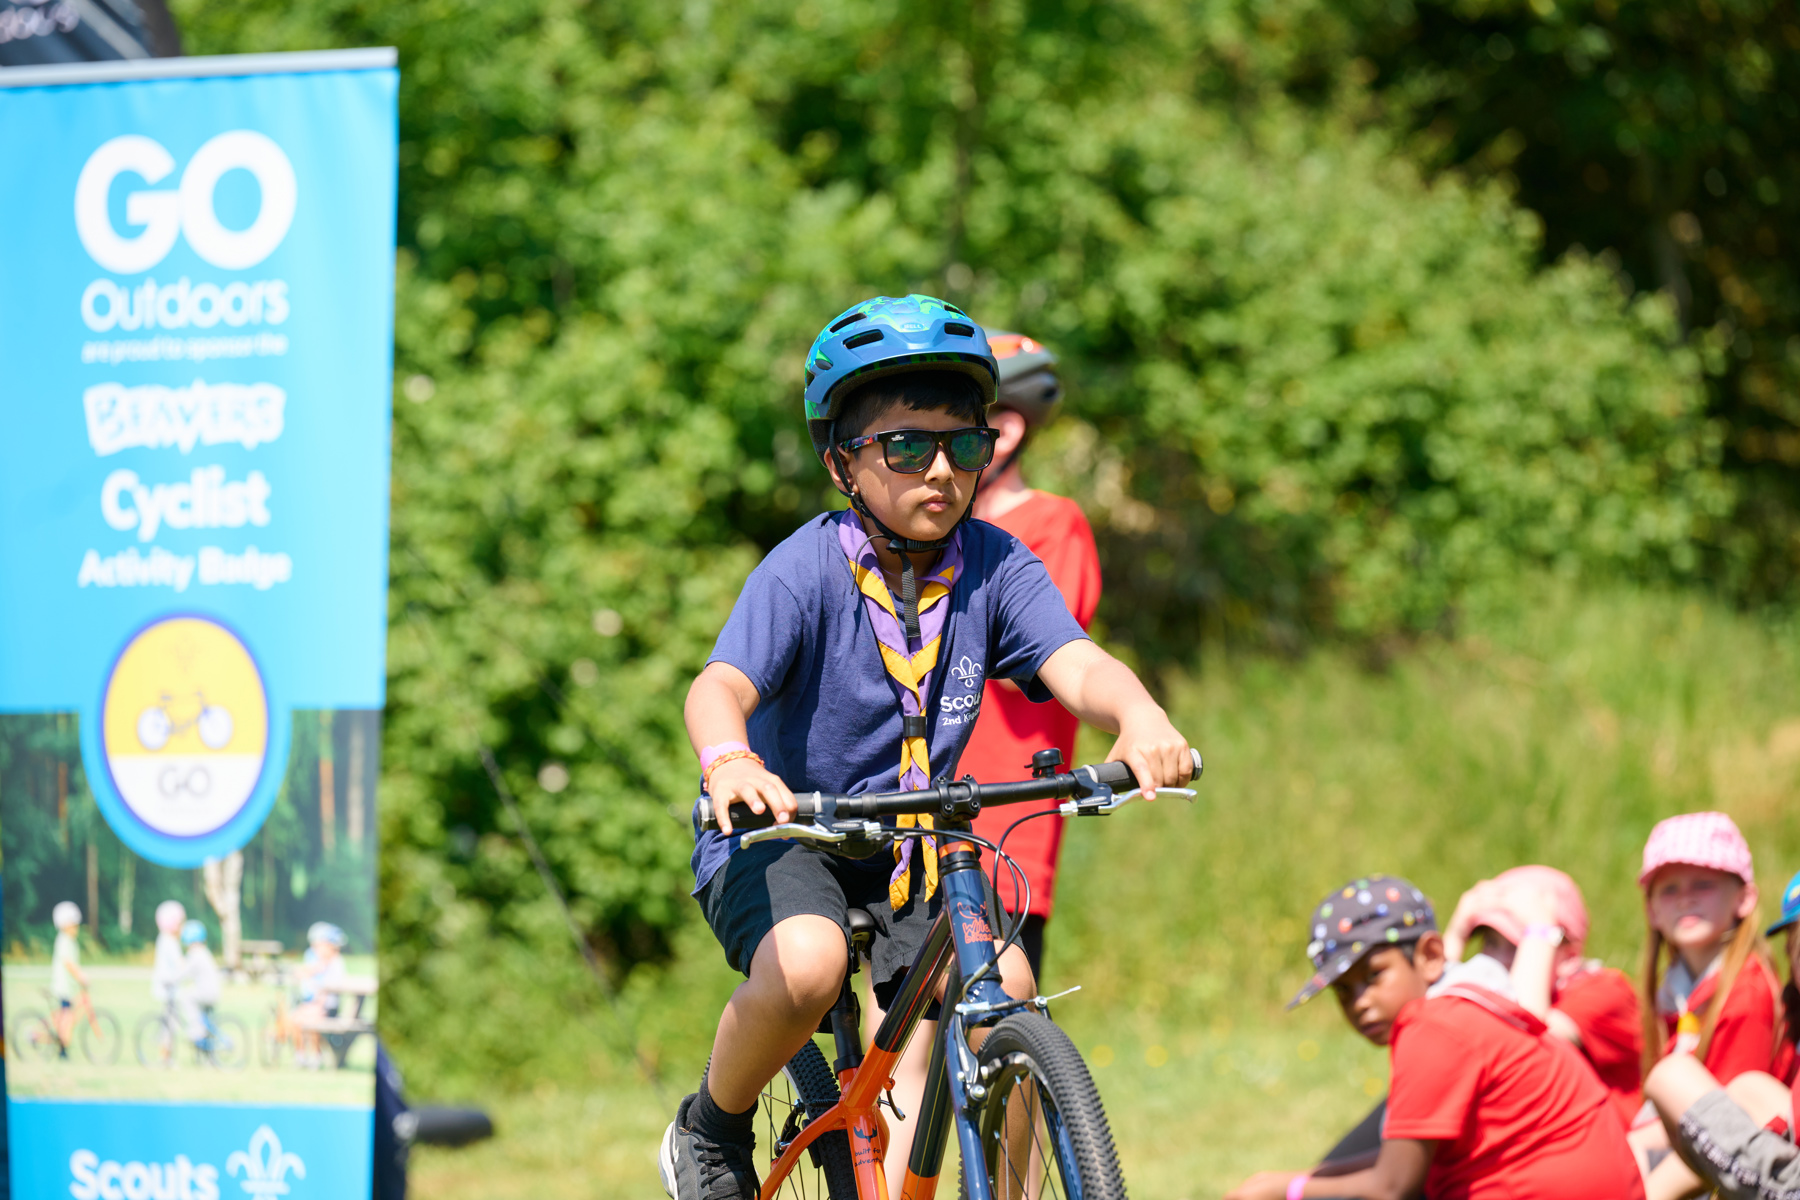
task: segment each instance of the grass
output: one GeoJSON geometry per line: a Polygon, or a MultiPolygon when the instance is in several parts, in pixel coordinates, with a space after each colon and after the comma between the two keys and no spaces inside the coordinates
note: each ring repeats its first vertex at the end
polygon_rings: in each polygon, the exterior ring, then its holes
{"type": "MultiPolygon", "coordinates": [[[[1303,920],[1321,894],[1352,876],[1380,869],[1412,877],[1447,915],[1461,889],[1503,868],[1533,860],[1563,867],[1583,886],[1593,918],[1589,953],[1634,970],[1643,932],[1636,867],[1650,825],[1673,812],[1721,807],[1744,827],[1769,894],[1800,865],[1800,824],[1790,817],[1800,773],[1800,639],[1793,625],[1754,620],[1690,597],[1621,591],[1581,593],[1540,580],[1518,604],[1469,617],[1463,636],[1416,646],[1377,672],[1346,653],[1320,652],[1300,661],[1224,659],[1167,689],[1170,712],[1208,756],[1200,803],[1139,805],[1070,830],[1047,951],[1046,992],[1083,984],[1057,1011],[1095,1069],[1134,1196],[1151,1200],[1215,1197],[1252,1170],[1310,1163],[1382,1091],[1386,1057],[1351,1034],[1328,1002],[1285,1014],[1281,1005],[1305,977],[1303,920]]],[[[453,1046],[411,1046],[436,1094],[477,1098],[497,1114],[501,1137],[468,1152],[421,1152],[414,1175],[421,1198],[658,1194],[653,1155],[667,1112],[618,1052],[618,1027],[602,1008],[551,1019],[550,1052],[533,1049],[537,1086],[500,1092],[459,1070],[453,1046]]],[[[697,922],[670,966],[634,976],[622,1001],[639,1043],[678,1094],[698,1075],[731,975],[697,922]]],[[[1082,756],[1103,755],[1105,740],[1090,735],[1082,756]]]]}

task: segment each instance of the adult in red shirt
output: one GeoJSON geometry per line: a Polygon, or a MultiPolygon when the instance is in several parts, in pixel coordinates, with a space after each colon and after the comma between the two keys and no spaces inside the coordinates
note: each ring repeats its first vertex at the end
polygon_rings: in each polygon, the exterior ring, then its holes
{"type": "MultiPolygon", "coordinates": [[[[991,478],[984,479],[976,500],[975,516],[1012,534],[1042,560],[1077,622],[1086,630],[1093,619],[1102,591],[1099,558],[1090,525],[1075,501],[1027,487],[1022,475],[1021,460],[1032,433],[1055,415],[1063,395],[1054,355],[1032,339],[1015,333],[989,332],[989,342],[1000,365],[999,396],[988,422],[1000,431],[991,478]]],[[[1063,764],[1073,766],[1078,720],[1057,702],[1033,703],[1011,681],[987,681],[977,722],[960,762],[960,770],[988,783],[1023,778],[1035,753],[1051,747],[1061,752],[1063,764]]],[[[998,893],[1007,912],[1026,916],[1019,939],[1041,984],[1043,929],[1051,914],[1064,821],[1053,817],[1023,818],[1056,805],[1047,801],[1040,805],[1016,805],[979,814],[974,823],[975,833],[996,843],[1014,827],[1004,847],[1025,873],[1030,897],[1022,897],[1009,871],[1000,871],[998,893]]]]}

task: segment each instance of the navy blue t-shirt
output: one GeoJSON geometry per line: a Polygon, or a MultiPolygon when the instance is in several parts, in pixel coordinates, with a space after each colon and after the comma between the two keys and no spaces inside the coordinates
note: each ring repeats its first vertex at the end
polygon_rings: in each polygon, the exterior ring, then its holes
{"type": "MultiPolygon", "coordinates": [[[[826,514],[808,523],[773,550],[749,576],[709,660],[738,667],[755,686],[762,702],[748,720],[748,744],[793,791],[852,795],[897,790],[903,717],[894,686],[882,663],[877,640],[837,533],[838,514],[826,514]]],[[[986,678],[1014,679],[1037,702],[1052,698],[1036,676],[1043,663],[1061,646],[1086,638],[1041,562],[1010,533],[973,519],[962,527],[963,572],[944,602],[951,605],[926,700],[933,784],[951,779],[975,722],[986,678]]],[[[698,831],[692,863],[698,892],[736,848],[738,838],[698,831]]],[[[871,869],[892,870],[884,857],[871,869]]]]}

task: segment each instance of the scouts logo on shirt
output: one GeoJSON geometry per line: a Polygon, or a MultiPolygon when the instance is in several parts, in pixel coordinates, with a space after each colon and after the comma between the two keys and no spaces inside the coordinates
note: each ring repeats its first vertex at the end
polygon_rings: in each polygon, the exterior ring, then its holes
{"type": "Polygon", "coordinates": [[[268,745],[269,707],[265,686],[255,661],[237,636],[216,622],[194,615],[161,619],[138,633],[119,656],[105,688],[101,721],[104,758],[120,797],[133,815],[154,832],[176,837],[202,837],[223,827],[245,807],[262,773],[268,745]]]}
{"type": "Polygon", "coordinates": [[[965,655],[951,669],[951,675],[966,688],[973,689],[981,684],[982,672],[980,667],[973,663],[969,656],[965,655]]]}

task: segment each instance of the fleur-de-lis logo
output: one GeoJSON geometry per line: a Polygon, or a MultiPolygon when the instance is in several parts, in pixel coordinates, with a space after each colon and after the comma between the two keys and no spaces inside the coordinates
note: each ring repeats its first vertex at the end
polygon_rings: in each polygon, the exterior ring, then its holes
{"type": "Polygon", "coordinates": [[[251,1137],[248,1151],[235,1151],[227,1158],[226,1167],[229,1174],[237,1176],[241,1170],[244,1177],[239,1183],[245,1192],[258,1199],[286,1195],[291,1191],[286,1180],[290,1172],[298,1180],[306,1177],[304,1163],[298,1155],[284,1152],[278,1135],[266,1124],[259,1127],[251,1137]]]}
{"type": "Polygon", "coordinates": [[[981,681],[981,669],[974,664],[969,656],[964,655],[951,671],[952,677],[962,683],[965,688],[974,689],[981,681]]]}

